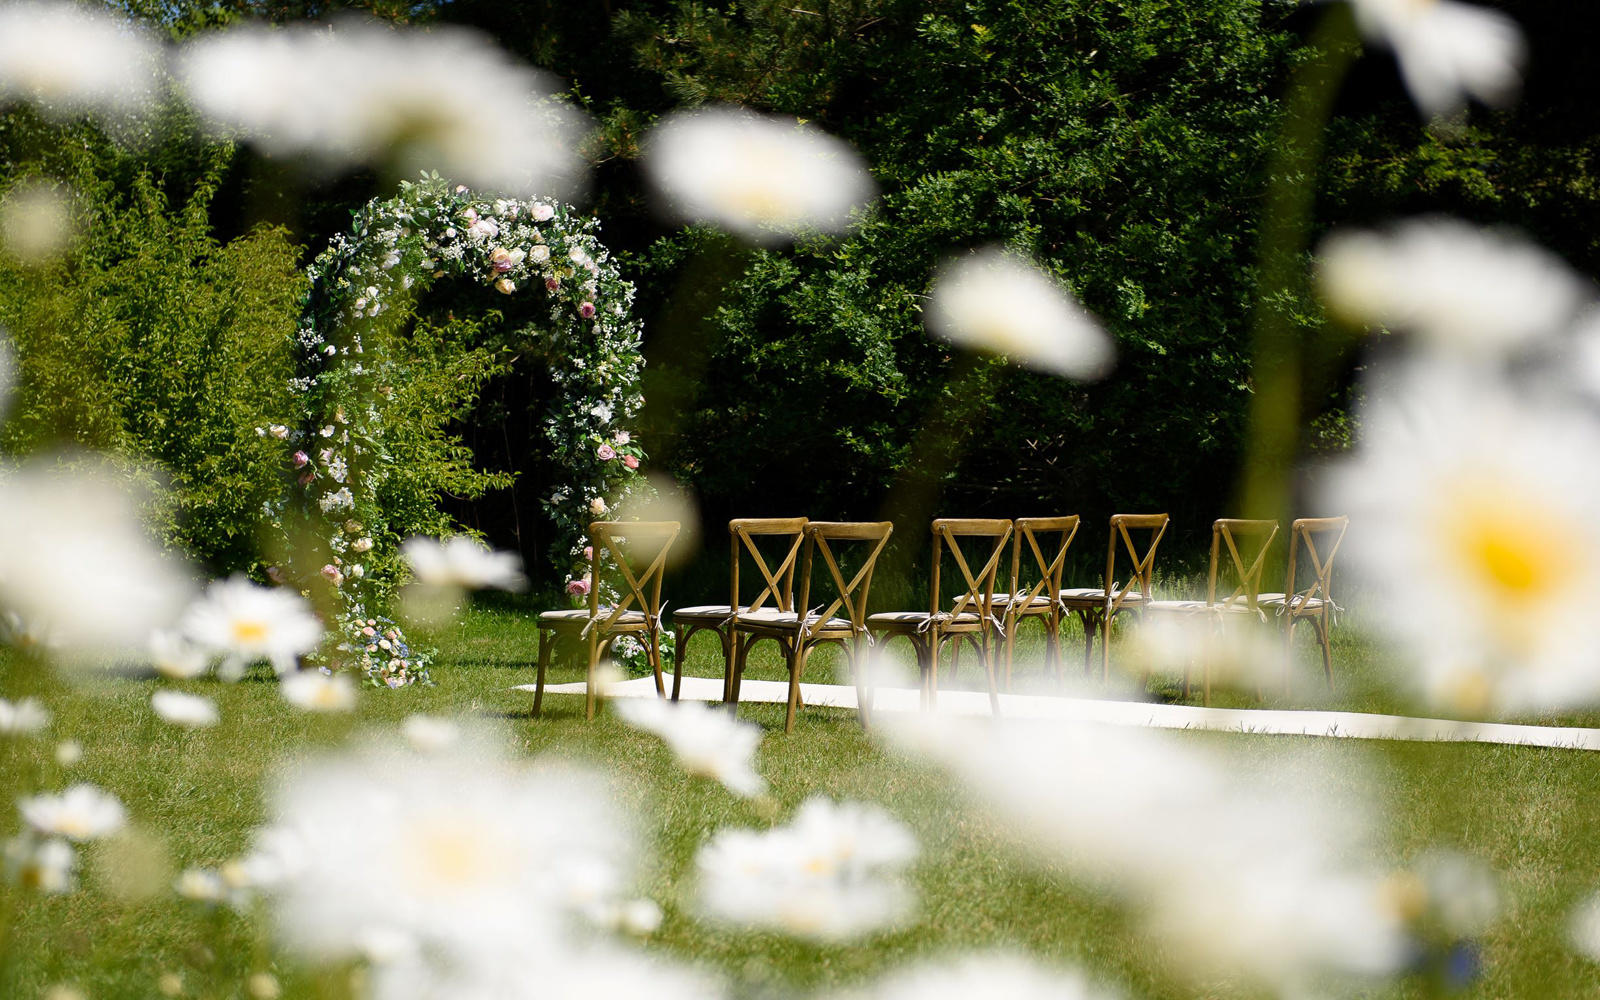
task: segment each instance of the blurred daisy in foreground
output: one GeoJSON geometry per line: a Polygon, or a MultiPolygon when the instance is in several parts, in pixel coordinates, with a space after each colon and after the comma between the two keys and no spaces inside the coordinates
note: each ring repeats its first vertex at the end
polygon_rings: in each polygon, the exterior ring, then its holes
{"type": "Polygon", "coordinates": [[[51,717],[49,711],[36,698],[26,697],[14,702],[0,697],[0,735],[11,736],[23,736],[35,734],[47,726],[51,717]]]}
{"type": "Polygon", "coordinates": [[[1385,897],[1388,873],[1373,862],[1375,825],[1347,756],[1334,768],[1286,752],[1250,769],[1191,738],[1139,729],[1011,722],[1006,724],[931,718],[895,722],[888,731],[900,746],[938,762],[954,773],[974,799],[995,813],[997,828],[1036,850],[1046,867],[1107,890],[1143,912],[1150,935],[1186,974],[1238,974],[1289,995],[1311,995],[1307,988],[1331,976],[1372,977],[1396,972],[1408,952],[1401,916],[1385,897]]]}
{"type": "Polygon", "coordinates": [[[127,19],[110,15],[76,3],[22,3],[0,4],[0,102],[9,97],[34,101],[47,116],[64,117],[87,111],[125,113],[139,109],[151,100],[162,57],[160,45],[143,29],[127,19]]]}
{"type": "Polygon", "coordinates": [[[58,794],[45,794],[23,799],[18,803],[23,820],[35,832],[48,837],[62,837],[79,842],[101,838],[120,831],[126,825],[126,812],[121,802],[115,796],[89,784],[77,784],[58,794]]]}
{"type": "Polygon", "coordinates": [[[25,833],[7,841],[4,847],[4,868],[7,881],[43,892],[53,894],[68,892],[74,887],[77,853],[69,843],[60,839],[40,839],[25,833]]]}
{"type": "Polygon", "coordinates": [[[184,565],[160,551],[141,522],[140,507],[148,498],[126,488],[114,471],[96,460],[78,460],[76,469],[50,459],[38,459],[0,473],[0,522],[9,527],[0,536],[0,604],[15,612],[30,634],[48,638],[49,651],[73,660],[94,662],[138,650],[152,629],[172,623],[194,591],[184,565]]]}
{"type": "Polygon", "coordinates": [[[225,680],[237,680],[251,663],[265,660],[280,676],[295,669],[297,658],[314,650],[322,640],[322,627],[303,598],[285,589],[260,587],[241,575],[222,581],[213,582],[201,598],[186,611],[179,628],[186,638],[223,660],[217,674],[225,680]]]}
{"type": "Polygon", "coordinates": [[[1517,235],[1442,217],[1408,220],[1382,232],[1360,230],[1335,232],[1321,245],[1317,279],[1329,308],[1346,321],[1365,326],[1383,326],[1410,333],[1432,347],[1448,353],[1477,357],[1496,357],[1562,330],[1575,316],[1588,298],[1584,282],[1555,255],[1517,235]]]}
{"type": "Polygon", "coordinates": [[[819,942],[842,942],[884,931],[908,917],[915,902],[904,872],[918,854],[917,840],[901,822],[877,806],[857,802],[837,803],[819,795],[803,802],[790,825],[766,831],[723,829],[699,851],[696,860],[700,883],[700,907],[708,917],[736,926],[775,930],[819,942]]]}
{"type": "Polygon", "coordinates": [[[617,702],[616,713],[628,724],[661,737],[669,746],[687,773],[716,780],[737,796],[752,797],[766,793],[766,781],[754,770],[752,758],[762,738],[761,727],[734,718],[725,711],[697,702],[674,703],[659,699],[631,699],[617,702]]]}
{"type": "Polygon", "coordinates": [[[374,969],[373,1000],[615,1000],[619,998],[648,998],[652,1000],[720,1000],[727,991],[711,977],[663,958],[615,947],[589,944],[539,956],[537,972],[532,974],[526,953],[508,952],[495,961],[478,961],[469,966],[444,969],[418,959],[377,964],[374,969]]]}
{"type": "Polygon", "coordinates": [[[211,664],[207,652],[174,630],[159,629],[151,632],[146,649],[150,662],[161,676],[176,680],[196,678],[205,673],[211,664]]]}
{"type": "Polygon", "coordinates": [[[1392,49],[1406,85],[1419,109],[1427,116],[1449,116],[1461,110],[1469,97],[1491,104],[1507,104],[1518,91],[1525,46],[1521,32],[1509,17],[1494,9],[1446,0],[1352,0],[1358,24],[1365,37],[1392,49]]]}
{"type": "Polygon", "coordinates": [[[488,37],[465,29],[436,26],[425,32],[348,19],[333,27],[304,25],[273,30],[246,28],[199,36],[181,49],[175,69],[195,104],[216,123],[243,129],[270,151],[286,155],[304,154],[331,166],[388,165],[404,176],[431,169],[469,185],[520,195],[565,196],[574,193],[584,165],[575,146],[586,125],[580,112],[554,99],[555,81],[512,58],[488,37]]]}
{"type": "Polygon", "coordinates": [[[848,226],[851,212],[871,202],[877,189],[860,156],[845,142],[795,120],[725,107],[682,112],[667,116],[653,128],[646,141],[644,165],[654,183],[683,218],[716,224],[758,244],[778,244],[808,231],[839,232],[848,226]]]}
{"type": "Polygon", "coordinates": [[[521,559],[516,553],[490,550],[468,536],[458,535],[443,541],[421,537],[410,538],[402,547],[402,552],[417,582],[425,585],[473,590],[480,589],[499,589],[513,591],[524,590],[528,583],[521,570],[521,559]]]}
{"type": "Polygon", "coordinates": [[[616,900],[632,865],[633,843],[606,782],[585,772],[528,766],[511,760],[484,740],[469,740],[450,750],[421,754],[387,743],[299,763],[286,771],[273,798],[274,827],[261,837],[266,857],[280,859],[271,892],[278,933],[293,950],[312,959],[333,959],[380,952],[385,956],[428,955],[462,970],[522,950],[522,972],[544,965],[529,954],[560,953],[575,917],[616,900]]]}
{"type": "Polygon", "coordinates": [[[1322,506],[1350,514],[1353,526],[1343,545],[1348,568],[1369,589],[1375,620],[1401,648],[1404,683],[1413,684],[1433,705],[1458,713],[1557,710],[1600,700],[1600,662],[1593,654],[1600,630],[1591,602],[1600,589],[1600,430],[1586,411],[1557,409],[1516,399],[1503,387],[1452,368],[1411,365],[1374,389],[1362,419],[1363,437],[1355,453],[1330,471],[1322,506]]]}
{"type": "Polygon", "coordinates": [[[892,972],[876,984],[838,994],[838,1000],[976,1000],[993,997],[1009,1000],[1107,1000],[1112,994],[1093,988],[1080,972],[1051,968],[1023,955],[996,953],[937,959],[892,972]]]}
{"type": "Polygon", "coordinates": [[[221,720],[215,702],[205,697],[167,690],[154,692],[151,698],[152,709],[162,719],[171,724],[185,728],[204,728],[216,725],[221,720]]]}
{"type": "Polygon", "coordinates": [[[63,186],[36,179],[16,183],[0,199],[0,249],[25,264],[41,264],[58,256],[69,248],[77,235],[70,194],[63,186]]]}
{"type": "Polygon", "coordinates": [[[1005,250],[992,248],[950,261],[936,276],[926,316],[927,327],[936,337],[961,346],[1002,354],[1019,363],[1078,379],[1094,379],[1108,372],[1114,357],[1112,341],[1065,287],[1034,264],[1005,250]]]}
{"type": "Polygon", "coordinates": [[[1125,661],[1127,670],[1185,677],[1195,683],[1207,683],[1240,690],[1255,689],[1281,681],[1291,662],[1284,649],[1281,630],[1266,628],[1267,613],[1226,613],[1198,610],[1188,613],[1146,614],[1128,637],[1125,661]]]}
{"type": "Polygon", "coordinates": [[[350,711],[356,707],[356,694],[355,687],[346,674],[324,674],[317,670],[303,670],[287,674],[280,680],[280,690],[283,697],[290,704],[303,710],[321,713],[334,713],[350,711]]]}

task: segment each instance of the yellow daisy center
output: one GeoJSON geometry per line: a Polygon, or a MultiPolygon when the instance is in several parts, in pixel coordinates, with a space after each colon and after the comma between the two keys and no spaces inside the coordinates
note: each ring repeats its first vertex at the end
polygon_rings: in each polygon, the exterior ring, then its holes
{"type": "Polygon", "coordinates": [[[1561,514],[1524,498],[1507,496],[1503,490],[1464,489],[1445,494],[1449,505],[1440,523],[1451,560],[1463,571],[1467,582],[1484,592],[1490,601],[1530,604],[1555,597],[1572,582],[1581,567],[1574,540],[1581,538],[1580,527],[1561,514]]]}
{"type": "Polygon", "coordinates": [[[232,623],[231,628],[233,639],[240,644],[256,643],[265,639],[269,631],[266,623],[256,620],[237,620],[232,623]]]}

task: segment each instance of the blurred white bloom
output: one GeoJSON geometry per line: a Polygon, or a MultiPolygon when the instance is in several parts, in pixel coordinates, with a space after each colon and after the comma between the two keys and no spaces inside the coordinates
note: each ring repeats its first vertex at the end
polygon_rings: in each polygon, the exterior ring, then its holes
{"type": "Polygon", "coordinates": [[[36,698],[28,697],[14,702],[0,698],[0,735],[30,735],[38,732],[48,725],[51,717],[49,711],[36,698]]]}
{"type": "Polygon", "coordinates": [[[247,982],[247,989],[253,1000],[277,1000],[281,995],[281,986],[273,975],[267,972],[259,972],[250,976],[247,982]]]}
{"type": "Polygon", "coordinates": [[[148,32],[129,21],[74,3],[19,2],[0,5],[0,99],[15,97],[35,101],[45,113],[64,117],[84,111],[125,112],[136,110],[151,99],[161,55],[160,47],[148,32]]]}
{"type": "Polygon", "coordinates": [[[8,881],[51,894],[65,893],[73,888],[76,852],[69,843],[60,839],[39,839],[24,833],[7,841],[4,850],[4,869],[8,881]]]}
{"type": "Polygon", "coordinates": [[[1345,756],[1333,767],[1288,751],[1246,768],[1190,738],[1141,729],[928,718],[893,725],[899,743],[950,768],[975,799],[996,812],[997,827],[1037,850],[1048,866],[1102,887],[1143,911],[1153,939],[1175,956],[1175,967],[1195,974],[1236,973],[1293,996],[1326,974],[1377,975],[1395,972],[1407,955],[1401,918],[1386,897],[1388,874],[1373,861],[1375,828],[1365,795],[1347,790],[1360,779],[1345,756]]]}
{"type": "Polygon", "coordinates": [[[714,779],[738,796],[749,797],[764,794],[767,784],[753,768],[753,757],[762,737],[761,727],[734,718],[727,712],[700,702],[673,703],[660,699],[628,699],[616,703],[616,712],[628,724],[661,737],[668,745],[688,774],[714,779]]]}
{"type": "Polygon", "coordinates": [[[64,768],[70,768],[81,762],[84,752],[82,745],[74,740],[66,740],[59,743],[55,750],[55,757],[58,764],[64,768]]]}
{"type": "Polygon", "coordinates": [[[927,327],[935,336],[960,346],[1003,354],[1020,363],[1077,379],[1095,379],[1109,370],[1114,356],[1112,341],[1065,287],[1037,266],[1016,255],[995,247],[950,261],[936,276],[926,316],[927,327]]]}
{"type": "Polygon", "coordinates": [[[1365,325],[1381,325],[1414,334],[1430,346],[1455,354],[1490,358],[1561,330],[1587,300],[1585,284],[1555,255],[1517,235],[1446,218],[1421,218],[1403,222],[1382,233],[1362,230],[1337,232],[1322,242],[1318,275],[1321,291],[1331,309],[1349,321],[1365,325]]]}
{"type": "Polygon", "coordinates": [[[292,705],[303,710],[315,712],[348,712],[356,707],[356,689],[346,674],[324,674],[317,670],[302,670],[284,675],[280,682],[281,695],[292,705]]]}
{"type": "Polygon", "coordinates": [[[896,924],[909,914],[915,901],[904,871],[919,853],[915,838],[902,823],[876,806],[863,803],[837,803],[819,796],[804,801],[790,825],[763,832],[724,828],[698,852],[696,861],[700,882],[700,906],[707,916],[732,925],[774,930],[821,942],[839,942],[866,936],[896,924]]]}
{"type": "Polygon", "coordinates": [[[403,544],[402,551],[417,581],[425,585],[471,589],[494,588],[518,592],[526,587],[526,580],[520,569],[520,557],[515,553],[489,550],[467,536],[457,535],[442,542],[432,538],[414,537],[403,544]]]}
{"type": "Polygon", "coordinates": [[[249,664],[265,659],[280,676],[295,669],[297,657],[313,651],[321,641],[323,628],[301,596],[285,589],[260,587],[241,575],[222,581],[213,582],[201,598],[185,612],[180,629],[185,637],[224,659],[217,673],[226,680],[237,679],[249,664]]]}
{"type": "Polygon", "coordinates": [[[70,194],[59,185],[39,180],[16,183],[0,200],[0,248],[25,264],[39,264],[58,256],[68,248],[77,235],[70,194]]]}
{"type": "MultiPolygon", "coordinates": [[[[274,796],[275,827],[260,848],[279,860],[273,902],[278,930],[291,949],[314,958],[355,955],[377,938],[412,942],[418,951],[467,966],[509,952],[541,946],[561,949],[563,932],[577,914],[615,900],[632,857],[632,845],[605,781],[582,772],[531,767],[509,760],[486,740],[471,740],[449,751],[420,754],[399,747],[373,746],[291,767],[274,796]]],[[[521,971],[537,966],[524,953],[521,971]]]]}
{"type": "Polygon", "coordinates": [[[215,725],[221,720],[216,705],[210,698],[168,690],[159,690],[151,696],[151,705],[156,714],[166,722],[185,728],[203,728],[215,725]]]}
{"type": "Polygon", "coordinates": [[[1512,100],[1520,84],[1520,68],[1524,55],[1523,38],[1515,23],[1500,11],[1450,0],[1352,0],[1358,24],[1366,37],[1393,49],[1403,78],[1418,108],[1427,116],[1449,116],[1462,109],[1469,96],[1494,105],[1512,100]]]}
{"type": "Polygon", "coordinates": [[[1374,389],[1362,420],[1363,438],[1355,454],[1335,467],[1328,478],[1321,507],[1352,516],[1340,561],[1371,592],[1374,619],[1402,649],[1403,682],[1414,685],[1433,704],[1458,713],[1559,709],[1600,700],[1600,662],[1593,654],[1600,631],[1591,596],[1600,592],[1600,433],[1589,414],[1518,400],[1500,386],[1450,367],[1411,365],[1374,389]]]}
{"type": "Polygon", "coordinates": [[[1240,689],[1250,689],[1281,680],[1288,661],[1279,630],[1266,628],[1258,616],[1248,613],[1227,613],[1219,620],[1218,613],[1202,611],[1186,613],[1146,613],[1127,639],[1126,660],[1129,669],[1176,677],[1187,671],[1196,684],[1208,677],[1213,684],[1240,689]]]}
{"type": "Polygon", "coordinates": [[[1424,855],[1413,867],[1418,885],[1422,892],[1426,913],[1445,933],[1455,938],[1474,938],[1488,931],[1501,911],[1501,896],[1495,873],[1482,862],[1474,858],[1454,851],[1434,850],[1424,855]]]}
{"type": "Polygon", "coordinates": [[[11,527],[0,535],[0,603],[17,613],[33,633],[49,636],[51,651],[76,660],[91,661],[137,650],[153,628],[171,623],[192,594],[192,584],[183,566],[162,553],[146,532],[139,515],[140,499],[121,486],[109,468],[91,464],[75,472],[53,467],[50,460],[35,460],[0,474],[0,522],[11,527]]]}
{"type": "Polygon", "coordinates": [[[838,1000],[979,1000],[992,997],[1007,1000],[1106,1000],[1111,994],[1092,988],[1080,972],[1052,969],[1022,955],[996,953],[937,959],[922,964],[896,970],[874,985],[842,994],[838,1000]]]}
{"type": "Polygon", "coordinates": [[[1573,911],[1569,919],[1569,939],[1573,947],[1583,956],[1594,962],[1600,962],[1600,892],[1588,896],[1573,911]]]}
{"type": "Polygon", "coordinates": [[[96,839],[120,831],[126,823],[126,810],[116,797],[90,784],[77,784],[58,795],[45,794],[23,799],[18,804],[24,821],[34,830],[47,837],[63,837],[76,841],[96,839]]]}
{"type": "Polygon", "coordinates": [[[217,872],[205,869],[188,868],[181,873],[174,884],[174,891],[181,897],[192,901],[212,903],[221,902],[228,897],[228,887],[217,872]]]}
{"type": "Polygon", "coordinates": [[[183,635],[173,630],[160,629],[152,631],[147,644],[147,651],[154,667],[161,676],[176,680],[192,679],[203,675],[210,665],[210,657],[207,652],[186,639],[183,635]]]}
{"type": "Polygon", "coordinates": [[[651,899],[635,899],[623,903],[619,908],[618,926],[626,932],[638,936],[647,936],[654,933],[660,928],[663,918],[662,908],[651,899]]]}
{"type": "Polygon", "coordinates": [[[683,217],[716,224],[760,244],[781,243],[805,231],[841,232],[848,224],[851,211],[872,201],[876,187],[861,158],[847,143],[793,119],[761,115],[735,108],[713,108],[670,114],[654,127],[647,140],[645,166],[655,184],[683,217]]]}
{"type": "Polygon", "coordinates": [[[434,26],[427,31],[399,29],[348,19],[333,27],[303,25],[275,30],[248,28],[200,36],[183,47],[175,68],[195,104],[217,123],[242,128],[275,154],[305,154],[332,165],[389,164],[405,175],[431,169],[472,185],[515,193],[570,194],[584,166],[574,147],[586,123],[579,112],[553,98],[553,80],[513,59],[487,36],[463,29],[434,26]]]}
{"type": "Polygon", "coordinates": [[[401,731],[407,743],[414,749],[426,752],[446,750],[462,740],[462,728],[455,722],[447,719],[418,714],[409,716],[402,722],[401,731]]]}

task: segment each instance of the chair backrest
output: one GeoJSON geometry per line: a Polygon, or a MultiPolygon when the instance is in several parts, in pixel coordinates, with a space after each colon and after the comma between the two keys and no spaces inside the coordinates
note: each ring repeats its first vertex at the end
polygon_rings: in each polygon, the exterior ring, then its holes
{"type": "Polygon", "coordinates": [[[1289,609],[1303,606],[1312,599],[1320,598],[1332,605],[1331,583],[1334,560],[1346,531],[1350,519],[1346,516],[1321,518],[1300,518],[1292,521],[1287,580],[1285,592],[1289,609]],[[1296,591],[1298,570],[1297,555],[1303,547],[1314,572],[1314,578],[1309,586],[1303,590],[1296,591]]]}
{"type": "Polygon", "coordinates": [[[806,633],[814,627],[806,624],[811,597],[811,577],[815,554],[820,553],[829,575],[835,597],[814,621],[818,627],[843,606],[853,627],[858,633],[865,630],[867,601],[874,566],[893,531],[893,522],[825,522],[811,521],[803,528],[806,540],[800,575],[801,592],[797,610],[801,617],[801,632],[806,633]],[[846,581],[831,542],[858,543],[869,550],[851,580],[846,581]]]}
{"type": "Polygon", "coordinates": [[[1151,581],[1156,550],[1168,526],[1169,514],[1115,514],[1110,519],[1110,534],[1105,575],[1105,588],[1108,610],[1117,611],[1127,594],[1135,589],[1148,600],[1152,598],[1151,581]],[[1115,572],[1119,542],[1133,565],[1128,580],[1119,592],[1115,572]],[[1131,532],[1146,531],[1150,533],[1147,546],[1142,549],[1134,542],[1131,532]]]}
{"type": "Polygon", "coordinates": [[[933,549],[932,553],[931,604],[932,614],[937,617],[943,606],[941,591],[941,574],[944,552],[948,551],[966,589],[956,598],[953,614],[958,615],[971,611],[987,619],[992,613],[994,586],[1000,562],[1012,532],[1012,521],[1002,519],[977,519],[941,518],[932,522],[933,549]],[[988,539],[991,543],[985,560],[976,575],[972,571],[959,542],[964,538],[988,539]]]}
{"type": "Polygon", "coordinates": [[[668,554],[681,529],[680,521],[640,521],[636,522],[594,522],[590,525],[591,555],[589,610],[591,620],[600,618],[600,581],[604,557],[608,552],[624,585],[619,591],[619,599],[600,626],[603,630],[612,627],[627,611],[636,606],[654,627],[660,619],[662,577],[668,554]]]}
{"type": "Polygon", "coordinates": [[[760,610],[770,598],[780,612],[793,612],[793,582],[808,518],[740,518],[729,521],[731,556],[731,606],[735,614],[742,605],[740,581],[742,564],[746,553],[765,586],[748,605],[750,610],[760,610]],[[775,538],[789,543],[775,569],[770,568],[756,538],[775,538]]]}
{"type": "Polygon", "coordinates": [[[1223,604],[1229,606],[1241,603],[1246,607],[1255,608],[1261,588],[1261,578],[1271,544],[1280,530],[1277,520],[1260,520],[1223,518],[1215,521],[1213,527],[1206,604],[1211,605],[1223,604]],[[1219,574],[1219,556],[1223,547],[1227,551],[1238,587],[1220,603],[1217,599],[1217,585],[1219,574]],[[1241,551],[1240,541],[1244,541],[1244,551],[1253,555],[1247,567],[1241,551]]]}
{"type": "Polygon", "coordinates": [[[1014,520],[1011,572],[1008,592],[1012,595],[1007,609],[1018,611],[1028,608],[1041,595],[1048,595],[1053,602],[1061,589],[1065,557],[1078,529],[1080,519],[1078,515],[1056,517],[1041,517],[1019,518],[1014,520]],[[1038,582],[1024,595],[1019,595],[1023,573],[1023,544],[1026,540],[1033,565],[1040,575],[1038,582]],[[1047,559],[1047,547],[1041,546],[1039,535],[1059,535],[1059,541],[1052,555],[1047,559]]]}

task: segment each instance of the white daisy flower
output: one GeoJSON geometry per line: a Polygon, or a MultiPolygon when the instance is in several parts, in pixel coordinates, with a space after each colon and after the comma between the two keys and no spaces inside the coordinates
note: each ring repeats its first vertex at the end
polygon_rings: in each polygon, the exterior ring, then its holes
{"type": "Polygon", "coordinates": [[[126,825],[126,812],[121,802],[115,796],[89,784],[77,784],[58,795],[45,794],[23,799],[18,804],[25,823],[39,834],[48,837],[62,837],[79,842],[100,838],[120,831],[126,825]]]}
{"type": "Polygon", "coordinates": [[[0,6],[0,98],[17,97],[34,101],[48,114],[65,117],[85,111],[124,113],[137,110],[151,99],[162,56],[160,46],[148,32],[125,18],[111,16],[74,3],[16,2],[0,6]]]}
{"type": "Polygon", "coordinates": [[[266,660],[280,676],[296,668],[296,658],[314,650],[321,641],[323,629],[303,598],[287,590],[258,586],[240,575],[225,581],[214,582],[200,599],[184,614],[180,629],[185,637],[224,659],[218,675],[226,679],[237,679],[250,663],[266,660]]]}
{"type": "Polygon", "coordinates": [[[1457,712],[1557,710],[1600,701],[1600,663],[1592,653],[1600,632],[1590,604],[1600,585],[1600,436],[1589,413],[1526,403],[1510,396],[1503,387],[1454,367],[1413,365],[1374,389],[1362,420],[1363,438],[1355,454],[1332,469],[1324,493],[1323,507],[1351,515],[1352,526],[1341,550],[1341,565],[1372,594],[1372,618],[1402,648],[1403,683],[1414,685],[1434,705],[1457,712]]]}
{"type": "Polygon", "coordinates": [[[516,61],[487,36],[468,30],[435,25],[426,31],[399,29],[364,21],[345,20],[332,27],[307,25],[273,29],[245,28],[199,36],[181,49],[175,68],[192,101],[217,124],[246,129],[263,147],[283,155],[303,154],[334,167],[365,163],[390,166],[402,176],[434,169],[475,186],[509,191],[570,193],[585,169],[575,144],[587,125],[580,112],[551,96],[558,90],[551,78],[516,61]]]}
{"type": "Polygon", "coordinates": [[[9,881],[50,894],[58,894],[70,891],[75,885],[74,875],[77,857],[75,849],[64,840],[52,838],[43,840],[24,834],[8,840],[4,848],[4,867],[6,876],[9,881]]]}
{"type": "Polygon", "coordinates": [[[1419,109],[1427,116],[1449,116],[1461,110],[1469,96],[1494,105],[1508,102],[1520,87],[1520,70],[1525,48],[1521,32],[1510,18],[1498,10],[1446,0],[1352,0],[1359,27],[1367,38],[1393,49],[1406,85],[1419,109]]]}
{"type": "Polygon", "coordinates": [[[319,713],[346,712],[356,708],[356,690],[349,677],[343,674],[324,674],[316,670],[294,671],[284,676],[279,683],[283,698],[296,708],[319,713]]]}
{"type": "Polygon", "coordinates": [[[1383,326],[1413,334],[1431,348],[1468,357],[1497,357],[1565,328],[1588,299],[1585,282],[1553,254],[1513,233],[1473,226],[1450,218],[1422,218],[1399,223],[1386,232],[1340,231],[1321,244],[1318,277],[1323,296],[1334,313],[1361,325],[1383,326]]]}
{"type": "Polygon", "coordinates": [[[407,743],[414,749],[426,752],[446,750],[460,742],[463,735],[460,725],[449,719],[417,714],[409,716],[402,722],[401,732],[407,743]]]}
{"type": "Polygon", "coordinates": [[[700,883],[699,906],[709,918],[737,926],[775,930],[820,942],[841,942],[881,932],[906,918],[914,906],[914,894],[906,883],[905,870],[919,853],[915,838],[902,823],[878,807],[862,803],[837,803],[818,795],[803,803],[790,825],[763,832],[724,828],[698,852],[696,862],[700,883]]]}
{"type": "Polygon", "coordinates": [[[449,751],[421,754],[390,746],[374,746],[298,765],[285,772],[273,799],[275,854],[282,859],[271,894],[278,933],[294,952],[314,958],[354,956],[378,939],[411,943],[386,952],[437,955],[465,969],[507,954],[521,954],[520,971],[526,976],[529,948],[546,946],[560,953],[572,916],[617,898],[632,858],[632,846],[606,783],[584,772],[527,767],[484,740],[471,740],[449,751]]]}
{"type": "Polygon", "coordinates": [[[57,459],[36,459],[0,474],[0,522],[13,527],[0,535],[0,604],[9,607],[33,634],[48,638],[49,651],[77,662],[94,663],[139,649],[152,629],[172,623],[194,591],[186,567],[162,552],[141,523],[140,508],[147,500],[127,490],[113,469],[92,458],[61,456],[57,459]]]}
{"type": "Polygon", "coordinates": [[[658,699],[633,699],[616,702],[616,712],[628,724],[661,737],[669,746],[686,772],[718,781],[736,795],[750,797],[764,794],[767,784],[753,768],[753,756],[763,736],[760,727],[734,718],[725,711],[697,702],[674,703],[658,699]]]}
{"type": "Polygon", "coordinates": [[[894,971],[876,984],[839,995],[839,1000],[972,1000],[984,997],[1002,997],[1008,1000],[1109,1000],[1111,994],[1092,988],[1083,975],[1077,971],[1053,969],[1021,954],[994,953],[971,955],[959,958],[941,958],[894,971]]]}
{"type": "Polygon", "coordinates": [[[37,733],[48,725],[51,717],[49,712],[40,701],[30,696],[14,702],[0,698],[0,735],[11,736],[15,735],[24,736],[37,733]]]}
{"type": "Polygon", "coordinates": [[[221,719],[215,702],[205,697],[168,690],[159,690],[151,696],[151,705],[156,714],[166,722],[185,728],[204,728],[216,725],[221,719]]]}
{"type": "Polygon", "coordinates": [[[465,535],[457,535],[443,541],[421,537],[410,538],[402,547],[402,552],[418,582],[425,585],[470,589],[492,588],[514,591],[525,589],[527,582],[520,568],[520,558],[516,553],[491,551],[465,535]]]}
{"type": "Polygon", "coordinates": [[[893,734],[902,746],[946,766],[1005,832],[1036,851],[1047,869],[1101,887],[1143,913],[1151,937],[1176,958],[1174,967],[1198,976],[1243,975],[1284,995],[1302,995],[1325,976],[1374,977],[1396,972],[1408,956],[1405,927],[1387,892],[1389,873],[1376,859],[1376,830],[1368,795],[1360,790],[1360,770],[1342,756],[1336,766],[1285,751],[1263,767],[1230,759],[1224,752],[1184,736],[1133,728],[929,718],[893,724],[893,734]]]}
{"type": "Polygon", "coordinates": [[[186,639],[183,635],[173,630],[159,629],[152,632],[148,641],[147,648],[152,664],[161,676],[176,680],[192,679],[203,675],[210,666],[210,658],[207,652],[186,639]]]}
{"type": "Polygon", "coordinates": [[[0,249],[26,264],[39,264],[59,256],[68,249],[77,236],[71,193],[60,185],[39,181],[23,181],[13,185],[0,200],[0,249]]]}
{"type": "Polygon", "coordinates": [[[735,108],[713,108],[670,114],[654,127],[646,141],[645,166],[655,184],[683,217],[718,225],[756,243],[777,244],[808,230],[838,232],[847,227],[851,213],[874,199],[876,186],[859,155],[847,143],[789,118],[761,115],[735,108]]]}
{"type": "Polygon", "coordinates": [[[993,248],[951,261],[936,276],[926,316],[927,327],[936,337],[965,347],[1004,354],[1018,362],[1078,379],[1094,379],[1106,373],[1115,357],[1111,341],[1092,316],[1085,312],[1068,290],[1034,264],[1003,250],[993,248]]]}
{"type": "Polygon", "coordinates": [[[524,950],[482,957],[467,965],[445,966],[414,955],[405,960],[377,963],[373,970],[373,1000],[612,1000],[624,997],[647,997],[651,1000],[719,1000],[728,994],[725,988],[701,972],[656,956],[614,946],[568,944],[556,953],[544,941],[531,945],[539,962],[537,975],[528,973],[533,958],[524,950]]]}

